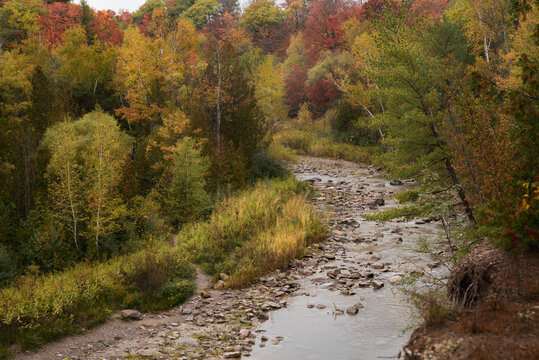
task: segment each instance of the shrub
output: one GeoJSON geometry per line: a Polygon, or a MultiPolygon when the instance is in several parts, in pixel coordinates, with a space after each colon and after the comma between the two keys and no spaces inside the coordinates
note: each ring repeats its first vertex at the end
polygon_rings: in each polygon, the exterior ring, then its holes
{"type": "Polygon", "coordinates": [[[279,158],[273,156],[267,152],[258,152],[253,158],[251,162],[251,177],[256,180],[256,179],[273,178],[283,178],[287,176],[287,171],[284,166],[282,162],[279,158]]]}
{"type": "Polygon", "coordinates": [[[291,149],[279,143],[273,142],[268,148],[268,155],[276,159],[290,163],[298,163],[298,157],[296,153],[291,149]]]}
{"type": "Polygon", "coordinates": [[[457,310],[451,306],[443,292],[432,289],[424,293],[414,292],[408,293],[419,314],[427,326],[439,324],[448,318],[454,318],[457,314],[457,310]]]}

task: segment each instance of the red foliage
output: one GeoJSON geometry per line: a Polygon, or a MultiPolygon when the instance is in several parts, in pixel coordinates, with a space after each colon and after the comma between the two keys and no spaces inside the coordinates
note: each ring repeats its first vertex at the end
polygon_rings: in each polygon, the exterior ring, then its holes
{"type": "Polygon", "coordinates": [[[67,29],[81,24],[82,12],[79,5],[56,2],[51,4],[42,4],[47,12],[47,13],[41,16],[38,21],[42,29],[42,35],[51,47],[56,45],[61,42],[63,34],[67,29]]]}
{"type": "Polygon", "coordinates": [[[127,10],[123,9],[119,11],[118,18],[121,24],[126,25],[132,24],[133,21],[132,16],[132,14],[127,10]]]}
{"type": "Polygon", "coordinates": [[[342,23],[348,19],[357,15],[357,8],[353,3],[348,0],[316,0],[310,7],[306,22],[306,27],[304,33],[304,45],[308,50],[308,55],[312,63],[316,62],[321,51],[338,49],[343,43],[344,30],[342,28],[342,23]]]}
{"type": "Polygon", "coordinates": [[[116,15],[113,11],[109,10],[110,11],[101,10],[96,13],[93,18],[90,27],[90,29],[97,37],[105,42],[115,45],[119,45],[123,39],[123,32],[119,29],[118,24],[116,20],[116,15]]]}
{"type": "Polygon", "coordinates": [[[411,8],[413,16],[417,18],[423,16],[431,17],[435,19],[439,19],[450,4],[450,0],[415,0],[411,8]]]}
{"type": "Polygon", "coordinates": [[[305,83],[307,78],[307,74],[306,70],[301,68],[299,64],[292,64],[292,70],[285,80],[286,86],[286,102],[289,107],[289,115],[293,117],[297,116],[299,109],[301,105],[305,100],[305,83]]]}
{"type": "Polygon", "coordinates": [[[315,81],[309,86],[307,88],[307,95],[313,107],[312,111],[314,116],[320,116],[324,114],[331,106],[333,100],[337,99],[340,95],[338,91],[332,83],[326,79],[322,78],[315,81]]]}
{"type": "Polygon", "coordinates": [[[152,21],[152,14],[149,12],[148,12],[144,14],[144,15],[138,26],[141,32],[147,36],[149,35],[149,33],[148,28],[152,21]]]}

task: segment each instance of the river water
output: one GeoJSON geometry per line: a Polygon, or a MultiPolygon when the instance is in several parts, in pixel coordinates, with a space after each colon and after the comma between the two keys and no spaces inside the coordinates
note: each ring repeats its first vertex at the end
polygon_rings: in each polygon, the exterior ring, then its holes
{"type": "Polygon", "coordinates": [[[328,213],[331,219],[331,238],[307,259],[303,277],[299,280],[300,288],[288,301],[288,306],[270,313],[270,318],[258,328],[256,344],[250,357],[258,360],[329,359],[396,359],[401,348],[408,340],[413,326],[417,324],[413,309],[398,280],[419,277],[415,287],[427,286],[432,278],[443,279],[449,274],[439,257],[443,257],[442,241],[438,236],[442,228],[438,222],[425,219],[415,219],[411,221],[396,220],[381,223],[364,220],[361,215],[389,209],[398,205],[392,195],[411,185],[405,181],[402,186],[391,186],[376,169],[342,161],[306,158],[292,168],[298,179],[311,182],[319,194],[312,200],[319,209],[328,213]],[[348,314],[345,309],[358,303],[362,304],[357,314],[348,314]],[[375,199],[384,199],[385,203],[382,207],[372,204],[375,199]],[[433,248],[437,249],[438,257],[428,253],[433,248]],[[269,341],[262,341],[262,336],[267,337],[269,341]],[[282,341],[272,340],[279,337],[282,341]]]}

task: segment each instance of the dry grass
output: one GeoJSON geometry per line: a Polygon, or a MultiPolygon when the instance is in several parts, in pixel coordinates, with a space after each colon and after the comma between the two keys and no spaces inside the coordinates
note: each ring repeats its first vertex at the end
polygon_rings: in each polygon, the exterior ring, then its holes
{"type": "Polygon", "coordinates": [[[281,130],[274,137],[274,146],[283,147],[293,150],[296,154],[318,157],[346,160],[358,163],[370,163],[373,155],[377,150],[373,147],[363,147],[347,143],[337,142],[330,135],[312,130],[303,130],[290,127],[281,130]]]}
{"type": "Polygon", "coordinates": [[[304,184],[289,178],[285,180],[276,180],[260,183],[250,190],[227,199],[215,210],[207,224],[197,224],[185,229],[179,236],[181,243],[193,257],[209,274],[227,273],[230,277],[226,285],[237,288],[249,285],[265,273],[278,268],[285,268],[291,259],[302,256],[307,246],[324,238],[327,230],[327,224],[306,201],[309,190],[304,184]]]}

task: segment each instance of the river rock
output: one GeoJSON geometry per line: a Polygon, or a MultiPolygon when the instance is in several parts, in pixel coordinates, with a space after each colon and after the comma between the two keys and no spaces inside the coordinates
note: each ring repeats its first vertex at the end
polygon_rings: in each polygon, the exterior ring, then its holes
{"type": "Polygon", "coordinates": [[[279,304],[275,302],[267,302],[262,305],[262,310],[264,311],[268,311],[272,309],[280,309],[282,306],[279,304]]]}
{"type": "Polygon", "coordinates": [[[326,305],[322,304],[317,304],[316,307],[318,309],[325,309],[326,307],[326,305]]]}
{"type": "Polygon", "coordinates": [[[244,338],[248,337],[251,333],[250,330],[244,328],[240,330],[239,333],[240,338],[244,338]]]}
{"type": "Polygon", "coordinates": [[[390,283],[393,284],[399,283],[403,278],[401,275],[396,275],[392,276],[389,280],[390,283]]]}
{"type": "Polygon", "coordinates": [[[390,185],[395,186],[402,186],[403,184],[401,180],[397,179],[395,180],[390,181],[390,185]]]}
{"type": "Polygon", "coordinates": [[[350,306],[346,308],[346,312],[350,315],[356,315],[358,312],[358,310],[356,306],[350,306]]]}
{"type": "Polygon", "coordinates": [[[232,351],[234,352],[226,352],[223,354],[224,358],[230,359],[233,358],[240,358],[241,356],[241,352],[237,351],[232,351]]]}
{"type": "Polygon", "coordinates": [[[191,315],[193,311],[192,310],[191,308],[185,307],[186,308],[182,308],[182,310],[181,314],[184,315],[191,315]]]}
{"type": "Polygon", "coordinates": [[[131,309],[125,309],[121,311],[121,314],[122,318],[134,320],[142,320],[142,315],[139,311],[131,309]]]}
{"type": "Polygon", "coordinates": [[[381,206],[385,205],[385,200],[382,198],[379,198],[375,199],[374,203],[379,206],[381,206]]]}
{"type": "Polygon", "coordinates": [[[202,291],[201,293],[201,297],[204,298],[210,298],[211,296],[211,294],[210,293],[206,291],[202,291]]]}
{"type": "Polygon", "coordinates": [[[382,269],[384,268],[384,264],[380,262],[375,262],[377,263],[374,263],[370,266],[374,269],[382,269]]]}
{"type": "Polygon", "coordinates": [[[372,281],[373,288],[376,290],[381,288],[384,287],[384,283],[382,281],[378,280],[373,280],[375,281],[372,281]]]}

